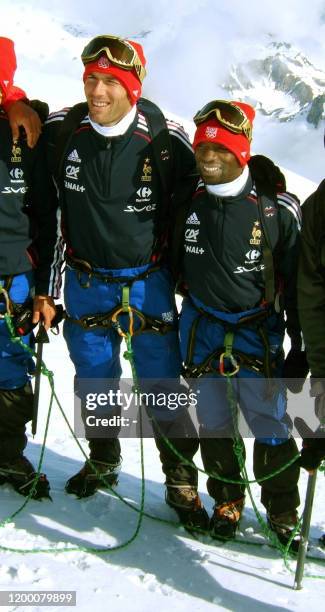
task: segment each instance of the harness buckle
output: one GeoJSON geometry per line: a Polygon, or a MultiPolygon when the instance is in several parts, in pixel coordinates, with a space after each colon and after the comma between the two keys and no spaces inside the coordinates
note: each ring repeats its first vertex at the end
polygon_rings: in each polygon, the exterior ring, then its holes
{"type": "MultiPolygon", "coordinates": [[[[88,317],[82,318],[83,322],[83,323],[86,327],[90,329],[98,326],[98,315],[92,315],[94,316],[89,315],[88,317]]],[[[108,319],[101,319],[100,324],[103,327],[109,327],[110,325],[110,320],[108,319]]]]}

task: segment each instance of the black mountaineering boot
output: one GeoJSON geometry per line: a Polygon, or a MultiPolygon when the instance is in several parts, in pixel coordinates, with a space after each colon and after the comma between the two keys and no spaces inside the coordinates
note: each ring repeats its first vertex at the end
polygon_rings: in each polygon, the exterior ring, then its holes
{"type": "Polygon", "coordinates": [[[81,470],[67,481],[65,488],[66,492],[70,494],[75,494],[79,499],[91,496],[99,489],[103,489],[111,487],[118,484],[118,474],[120,470],[121,463],[117,463],[111,464],[104,462],[93,460],[91,462],[95,469],[91,465],[87,460],[81,470]]]}
{"type": "Polygon", "coordinates": [[[217,539],[226,540],[234,538],[239,525],[244,505],[245,498],[242,497],[237,500],[224,502],[220,504],[216,504],[214,508],[214,512],[210,520],[210,534],[212,538],[217,539]]]}
{"type": "Polygon", "coordinates": [[[166,495],[166,503],[175,510],[181,523],[187,531],[207,531],[209,527],[209,518],[195,487],[188,485],[168,485],[166,495]]]}
{"type": "MultiPolygon", "coordinates": [[[[17,458],[9,461],[0,463],[0,484],[8,483],[20,494],[26,497],[29,495],[33,487],[36,476],[36,471],[34,467],[24,455],[22,455],[17,458]]],[[[45,474],[44,473],[40,473],[33,493],[31,499],[40,500],[44,498],[51,499],[49,492],[50,492],[50,485],[45,474]]]]}
{"type": "MultiPolygon", "coordinates": [[[[278,514],[274,515],[267,515],[268,524],[271,529],[277,536],[281,544],[285,545],[286,547],[288,543],[297,527],[299,520],[297,511],[295,509],[278,514]]],[[[289,550],[293,552],[298,552],[299,545],[300,541],[300,534],[298,530],[290,545],[289,550]]]]}

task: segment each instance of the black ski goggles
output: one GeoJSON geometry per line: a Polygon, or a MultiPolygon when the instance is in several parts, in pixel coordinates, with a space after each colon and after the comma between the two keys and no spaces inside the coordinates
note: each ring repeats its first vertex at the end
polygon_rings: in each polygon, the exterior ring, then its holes
{"type": "Polygon", "coordinates": [[[103,54],[105,54],[111,63],[125,70],[135,70],[141,83],[146,75],[146,70],[141,62],[137,52],[129,42],[118,37],[106,35],[96,37],[89,42],[84,49],[81,56],[82,62],[86,64],[95,60],[103,54]]]}
{"type": "Polygon", "coordinates": [[[226,127],[229,130],[237,134],[243,133],[251,143],[252,137],[252,125],[245,113],[240,107],[233,103],[225,100],[214,100],[205,105],[202,109],[197,112],[193,119],[197,126],[209,118],[214,116],[222,126],[226,127]]]}

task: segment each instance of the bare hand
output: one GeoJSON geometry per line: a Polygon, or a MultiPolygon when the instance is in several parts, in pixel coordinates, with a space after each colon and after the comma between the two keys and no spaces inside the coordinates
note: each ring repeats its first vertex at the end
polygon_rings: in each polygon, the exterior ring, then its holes
{"type": "Polygon", "coordinates": [[[56,310],[53,298],[49,296],[42,296],[38,295],[34,297],[33,312],[33,323],[38,324],[41,320],[44,325],[46,331],[50,328],[52,320],[55,318],[56,310]]]}
{"type": "Polygon", "coordinates": [[[19,100],[11,104],[11,105],[7,112],[12,132],[13,142],[17,142],[19,138],[19,128],[23,127],[25,130],[27,138],[27,143],[30,148],[33,148],[36,144],[41,133],[41,122],[38,114],[29,105],[22,101],[19,100]]]}

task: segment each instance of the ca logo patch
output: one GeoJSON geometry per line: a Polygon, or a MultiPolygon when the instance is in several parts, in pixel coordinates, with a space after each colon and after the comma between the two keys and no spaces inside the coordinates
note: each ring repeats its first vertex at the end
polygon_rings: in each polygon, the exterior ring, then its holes
{"type": "Polygon", "coordinates": [[[80,167],[70,165],[66,167],[66,177],[74,180],[78,180],[78,176],[80,169],[80,167]]]}
{"type": "Polygon", "coordinates": [[[188,242],[196,243],[199,234],[199,230],[194,229],[190,228],[185,231],[185,240],[188,242]]]}

